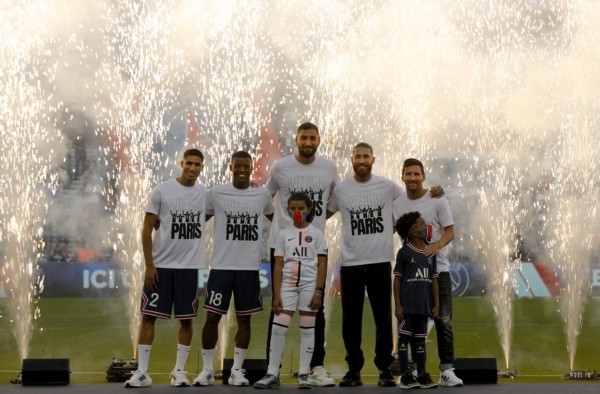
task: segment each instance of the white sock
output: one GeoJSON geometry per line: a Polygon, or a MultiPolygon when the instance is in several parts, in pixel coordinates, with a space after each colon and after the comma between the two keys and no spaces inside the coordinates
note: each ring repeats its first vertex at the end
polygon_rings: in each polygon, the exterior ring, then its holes
{"type": "Polygon", "coordinates": [[[315,331],[314,327],[301,327],[300,330],[301,337],[300,348],[300,363],[298,375],[307,374],[310,368],[310,363],[312,359],[314,349],[315,335],[315,331]]]}
{"type": "Polygon", "coordinates": [[[232,370],[235,370],[242,369],[243,364],[247,350],[248,349],[244,349],[236,347],[235,346],[234,352],[234,356],[232,370]]]}
{"type": "Polygon", "coordinates": [[[152,345],[146,345],[138,344],[138,370],[145,372],[149,371],[148,370],[148,367],[151,350],[152,345]]]}
{"type": "Polygon", "coordinates": [[[270,345],[269,362],[267,373],[272,375],[279,376],[279,370],[284,349],[285,345],[285,336],[289,327],[273,324],[272,327],[272,332],[270,345]]]}
{"type": "Polygon", "coordinates": [[[184,370],[187,359],[189,354],[190,348],[190,346],[183,345],[178,343],[177,350],[176,363],[175,370],[184,370]]]}
{"type": "Polygon", "coordinates": [[[213,371],[213,362],[214,348],[212,349],[202,349],[203,362],[204,366],[203,367],[204,369],[209,371],[213,371]]]}

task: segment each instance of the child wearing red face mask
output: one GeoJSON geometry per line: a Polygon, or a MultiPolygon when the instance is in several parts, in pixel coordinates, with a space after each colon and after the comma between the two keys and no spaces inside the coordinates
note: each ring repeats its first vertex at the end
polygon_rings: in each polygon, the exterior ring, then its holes
{"type": "Polygon", "coordinates": [[[313,213],[313,204],[306,193],[293,193],[288,200],[288,212],[293,221],[293,225],[278,233],[275,248],[275,264],[273,274],[273,301],[272,306],[275,317],[273,321],[268,371],[264,378],[255,383],[253,387],[264,389],[280,387],[279,370],[285,343],[285,336],[295,309],[299,310],[299,323],[301,335],[300,354],[300,365],[298,375],[299,388],[310,388],[308,376],[314,343],[314,329],[316,312],[322,305],[324,296],[323,291],[326,279],[327,259],[327,244],[322,231],[310,223],[313,213]]]}

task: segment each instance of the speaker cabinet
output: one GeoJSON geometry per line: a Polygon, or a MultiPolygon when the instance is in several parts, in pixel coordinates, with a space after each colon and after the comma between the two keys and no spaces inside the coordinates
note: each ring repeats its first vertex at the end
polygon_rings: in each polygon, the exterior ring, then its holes
{"type": "Polygon", "coordinates": [[[70,381],[69,359],[23,359],[21,376],[23,385],[68,385],[70,381]]]}
{"type": "Polygon", "coordinates": [[[456,376],[463,380],[464,384],[493,384],[497,383],[497,374],[498,372],[496,360],[495,358],[456,358],[454,364],[455,371],[456,376]]]}
{"type": "MultiPolygon", "coordinates": [[[[267,372],[268,364],[265,359],[246,359],[243,364],[242,368],[246,370],[246,377],[249,381],[250,385],[263,378],[267,372]]],[[[228,384],[228,380],[231,374],[231,369],[233,365],[233,359],[227,358],[223,360],[223,384],[228,384]]]]}

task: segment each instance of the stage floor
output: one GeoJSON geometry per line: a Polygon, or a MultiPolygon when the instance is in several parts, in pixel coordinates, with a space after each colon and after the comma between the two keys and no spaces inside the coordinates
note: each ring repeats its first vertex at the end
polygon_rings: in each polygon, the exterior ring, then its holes
{"type": "MultiPolygon", "coordinates": [[[[535,383],[504,383],[484,385],[468,385],[458,388],[438,387],[435,392],[476,393],[525,393],[529,394],[534,393],[546,394],[561,393],[600,393],[600,382],[580,383],[573,383],[567,382],[563,384],[535,383]]],[[[148,388],[140,389],[125,389],[121,384],[95,384],[93,385],[41,386],[0,385],[0,393],[17,393],[22,394],[37,393],[63,393],[67,392],[74,393],[98,394],[109,393],[114,394],[116,390],[123,392],[161,393],[168,392],[207,392],[209,388],[201,387],[177,388],[162,384],[158,384],[148,388]]],[[[384,388],[371,384],[355,388],[331,387],[327,388],[313,388],[312,392],[331,393],[385,393],[397,392],[398,387],[384,388]]],[[[251,387],[234,387],[226,385],[218,384],[210,387],[210,393],[231,394],[269,392],[269,390],[258,390],[251,387]]],[[[297,386],[293,384],[283,384],[279,390],[288,392],[297,390],[297,386]]]]}

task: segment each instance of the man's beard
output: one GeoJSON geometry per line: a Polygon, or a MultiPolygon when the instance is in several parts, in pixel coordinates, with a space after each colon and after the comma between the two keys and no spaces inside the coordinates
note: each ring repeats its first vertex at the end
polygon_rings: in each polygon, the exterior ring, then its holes
{"type": "Polygon", "coordinates": [[[302,148],[304,149],[299,149],[299,155],[305,158],[310,158],[314,156],[315,156],[317,149],[315,148],[302,148]]]}

